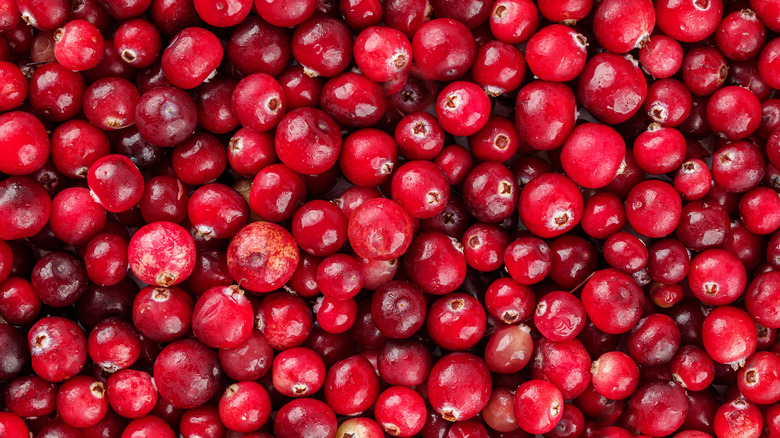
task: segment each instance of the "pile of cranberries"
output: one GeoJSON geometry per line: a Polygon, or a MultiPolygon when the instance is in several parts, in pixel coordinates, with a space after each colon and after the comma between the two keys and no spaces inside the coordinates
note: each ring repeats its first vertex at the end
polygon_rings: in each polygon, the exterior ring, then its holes
{"type": "Polygon", "coordinates": [[[477,438],[780,437],[780,0],[0,0],[0,438],[477,438]]]}

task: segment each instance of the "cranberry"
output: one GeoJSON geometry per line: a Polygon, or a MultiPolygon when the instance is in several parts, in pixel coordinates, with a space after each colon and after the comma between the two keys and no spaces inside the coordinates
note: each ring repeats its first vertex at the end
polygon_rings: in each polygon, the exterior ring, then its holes
{"type": "Polygon", "coordinates": [[[627,274],[613,269],[606,269],[595,273],[584,286],[581,298],[587,315],[600,330],[613,334],[623,333],[634,327],[641,317],[641,310],[644,304],[644,297],[639,288],[627,274]]]}
{"type": "Polygon", "coordinates": [[[682,42],[696,42],[704,39],[715,31],[721,19],[723,12],[723,5],[721,0],[713,0],[702,2],[690,0],[678,3],[667,0],[663,0],[655,4],[658,28],[665,34],[682,42]]]}
{"type": "Polygon", "coordinates": [[[24,420],[15,414],[7,412],[0,412],[0,426],[4,432],[11,436],[23,438],[30,436],[30,432],[24,420]]]}
{"type": "Polygon", "coordinates": [[[190,339],[186,340],[180,340],[167,345],[160,353],[154,363],[154,373],[155,383],[160,394],[163,398],[177,407],[186,409],[198,406],[211,398],[217,392],[219,379],[222,373],[217,354],[199,341],[190,339]],[[185,361],[189,366],[183,368],[179,365],[185,361]]]}
{"type": "MultiPolygon", "coordinates": [[[[352,38],[348,29],[344,23],[331,17],[316,15],[301,23],[296,29],[292,38],[292,53],[295,59],[304,67],[304,71],[313,76],[331,77],[343,71],[351,60],[352,56],[352,38]]],[[[267,18],[272,24],[280,25],[267,18]]]]}
{"type": "Polygon", "coordinates": [[[56,62],[52,62],[37,68],[30,79],[29,90],[30,103],[39,115],[48,120],[57,121],[63,121],[71,118],[79,112],[85,99],[85,83],[82,76],[56,62]]]}
{"type": "Polygon", "coordinates": [[[31,327],[27,337],[32,359],[32,367],[36,374],[51,382],[62,382],[78,374],[85,365],[87,357],[87,343],[85,335],[75,322],[61,317],[49,316],[39,320],[31,327]]]}
{"type": "Polygon", "coordinates": [[[348,237],[354,251],[361,257],[369,259],[390,260],[397,258],[405,253],[412,241],[412,221],[408,214],[399,204],[384,198],[375,198],[367,200],[353,212],[348,221],[348,237]]]}
{"type": "Polygon", "coordinates": [[[265,292],[277,289],[283,285],[291,276],[298,264],[299,258],[298,250],[289,232],[275,224],[264,222],[254,222],[242,228],[231,241],[227,253],[228,270],[235,281],[239,281],[249,289],[258,292],[265,292]]]}
{"type": "MultiPolygon", "coordinates": [[[[11,379],[18,376],[30,366],[30,356],[32,352],[34,361],[33,370],[42,377],[46,378],[52,375],[58,378],[62,372],[69,373],[62,380],[69,378],[72,370],[68,369],[62,370],[56,369],[60,364],[64,368],[75,368],[84,365],[79,362],[79,358],[69,357],[65,360],[76,361],[76,363],[67,363],[61,364],[57,363],[54,357],[55,363],[49,368],[48,359],[56,353],[51,353],[39,360],[36,356],[40,356],[40,348],[33,350],[25,346],[24,333],[9,324],[3,323],[0,327],[0,344],[7,353],[0,361],[0,376],[4,379],[11,379]]],[[[43,323],[48,324],[42,320],[32,327],[39,327],[43,323]]],[[[78,344],[76,348],[83,348],[78,344]]],[[[76,353],[81,355],[81,350],[76,353]]],[[[64,341],[70,341],[67,337],[64,341]]]]}
{"type": "Polygon", "coordinates": [[[389,181],[398,160],[398,148],[390,135],[376,129],[363,129],[355,132],[344,139],[339,162],[342,172],[347,179],[354,184],[361,186],[377,186],[389,181]]]}
{"type": "Polygon", "coordinates": [[[427,384],[428,395],[431,406],[448,421],[464,421],[472,418],[484,408],[488,401],[491,393],[490,374],[483,360],[471,354],[462,352],[448,354],[437,361],[432,368],[427,384]]]}
{"type": "Polygon", "coordinates": [[[105,42],[99,29],[87,20],[76,19],[68,22],[62,27],[55,30],[53,34],[54,40],[54,54],[58,62],[64,67],[71,70],[80,71],[91,69],[99,64],[103,56],[105,48],[105,42]]]}
{"type": "Polygon", "coordinates": [[[274,436],[278,438],[293,438],[303,436],[307,436],[311,438],[326,438],[334,436],[338,426],[335,413],[326,403],[312,398],[302,398],[291,401],[280,408],[274,419],[274,436]]]}
{"type": "Polygon", "coordinates": [[[394,138],[398,145],[399,152],[407,158],[411,160],[415,160],[430,159],[436,157],[442,150],[444,146],[444,131],[435,117],[429,113],[423,112],[413,112],[403,117],[398,123],[394,131],[394,138]]]}
{"type": "Polygon", "coordinates": [[[583,208],[582,194],[576,184],[566,176],[554,173],[546,173],[530,181],[521,192],[519,201],[521,221],[531,232],[538,236],[548,238],[560,235],[574,228],[579,222],[582,216],[583,208]]]}
{"type": "Polygon", "coordinates": [[[462,246],[458,240],[445,235],[439,232],[423,232],[413,239],[404,259],[403,265],[405,276],[425,292],[437,295],[442,295],[452,292],[460,286],[465,280],[467,265],[462,246]]]}
{"type": "Polygon", "coordinates": [[[459,351],[466,350],[474,346],[482,337],[485,331],[486,317],[484,308],[477,300],[469,295],[458,293],[454,293],[441,298],[434,302],[426,317],[426,325],[428,334],[436,344],[450,351],[459,351]]]}
{"type": "Polygon", "coordinates": [[[299,346],[304,343],[312,328],[313,320],[311,310],[306,302],[299,296],[284,292],[278,292],[267,296],[257,307],[255,322],[257,328],[272,347],[278,350],[283,350],[299,346]]]}
{"type": "Polygon", "coordinates": [[[0,141],[0,149],[4,152],[0,162],[0,171],[10,175],[25,175],[40,169],[45,163],[50,153],[50,143],[43,124],[31,114],[19,111],[13,111],[0,116],[0,131],[3,135],[0,141]]]}
{"type": "Polygon", "coordinates": [[[415,64],[424,78],[434,80],[450,80],[460,77],[471,67],[476,55],[476,45],[470,30],[461,22],[448,18],[439,18],[428,22],[419,27],[415,33],[412,43],[415,64]]]}
{"type": "Polygon", "coordinates": [[[375,403],[379,394],[379,380],[371,363],[361,355],[355,355],[332,364],[325,377],[324,390],[324,397],[329,406],[338,414],[352,416],[359,414],[367,409],[375,403]]]}
{"type": "Polygon", "coordinates": [[[763,428],[763,421],[761,412],[757,406],[746,400],[740,399],[736,399],[721,405],[716,412],[714,417],[713,424],[714,431],[718,435],[724,436],[728,434],[742,434],[746,436],[756,436],[760,435],[763,428]]]}
{"type": "Polygon", "coordinates": [[[601,121],[611,124],[625,122],[639,110],[647,94],[647,84],[637,63],[629,54],[625,57],[610,53],[601,53],[588,60],[582,73],[577,80],[577,101],[601,121]]]}
{"type": "MultiPolygon", "coordinates": [[[[561,163],[566,173],[575,183],[588,188],[599,188],[605,186],[614,179],[625,157],[626,149],[624,141],[615,130],[605,125],[594,123],[586,123],[575,128],[565,142],[561,151],[561,163]],[[599,157],[597,165],[592,161],[593,157],[599,157]]],[[[634,150],[636,155],[637,149],[636,144],[634,150]]],[[[641,161],[637,159],[641,167],[641,161]]]]}
{"type": "Polygon", "coordinates": [[[757,331],[753,322],[745,311],[731,306],[722,306],[714,309],[705,317],[701,338],[708,355],[717,362],[726,364],[743,363],[755,352],[757,344],[757,331]]]}
{"type": "Polygon", "coordinates": [[[271,413],[271,400],[265,389],[258,383],[250,381],[243,381],[228,386],[219,403],[219,417],[223,424],[231,430],[244,433],[252,432],[257,430],[266,423],[271,413]]]}
{"type": "Polygon", "coordinates": [[[173,87],[164,86],[145,91],[137,103],[135,117],[138,129],[142,137],[153,145],[161,147],[172,147],[188,139],[194,132],[197,125],[197,108],[192,98],[184,91],[173,87]]]}
{"type": "Polygon", "coordinates": [[[514,414],[521,429],[532,434],[540,434],[550,432],[559,422],[563,414],[564,405],[561,393],[553,384],[542,380],[530,380],[520,385],[515,394],[514,405],[514,414]]]}
{"type": "Polygon", "coordinates": [[[525,55],[528,67],[539,79],[547,81],[566,82],[573,80],[582,72],[585,66],[587,55],[587,39],[581,34],[566,26],[558,24],[554,24],[538,30],[527,42],[525,55]]]}
{"type": "Polygon", "coordinates": [[[337,162],[342,142],[341,134],[335,121],[323,111],[311,108],[298,108],[287,113],[278,124],[275,136],[275,142],[276,152],[282,162],[297,172],[307,175],[314,175],[322,173],[329,169],[337,162]]]}
{"type": "Polygon", "coordinates": [[[474,83],[463,81],[457,81],[449,84],[438,94],[436,105],[436,114],[439,122],[444,130],[454,135],[463,136],[473,135],[485,126],[488,120],[490,111],[490,101],[485,91],[474,83]]]}
{"type": "Polygon", "coordinates": [[[128,257],[132,271],[140,279],[148,284],[167,287],[184,281],[193,270],[195,262],[195,244],[189,233],[181,226],[171,222],[159,221],[142,227],[130,240],[128,248],[128,257]]]}

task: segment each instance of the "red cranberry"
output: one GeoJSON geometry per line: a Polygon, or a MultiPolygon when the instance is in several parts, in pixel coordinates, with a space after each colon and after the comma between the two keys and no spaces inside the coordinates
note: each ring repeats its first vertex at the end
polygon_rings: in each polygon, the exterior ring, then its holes
{"type": "Polygon", "coordinates": [[[140,279],[148,284],[167,287],[184,281],[193,270],[195,262],[195,244],[190,234],[181,226],[170,222],[160,221],[144,226],[133,235],[128,247],[128,257],[132,271],[140,279]]]}
{"type": "Polygon", "coordinates": [[[41,122],[30,113],[18,111],[13,111],[0,116],[0,133],[2,133],[2,140],[0,140],[0,149],[4,152],[0,162],[0,171],[10,175],[25,175],[40,169],[45,163],[50,153],[50,145],[46,130],[41,122]]]}
{"type": "Polygon", "coordinates": [[[722,306],[714,309],[705,317],[701,338],[708,355],[717,362],[725,364],[743,363],[755,352],[757,344],[757,331],[753,322],[745,311],[731,306],[722,306]]]}
{"type": "Polygon", "coordinates": [[[514,373],[523,369],[529,362],[532,358],[534,344],[530,334],[530,328],[523,324],[518,325],[508,325],[501,327],[491,335],[485,347],[485,363],[492,372],[505,373],[514,373]]]}
{"type": "Polygon", "coordinates": [[[225,434],[226,429],[219,416],[218,408],[212,405],[204,405],[199,407],[190,409],[184,412],[181,419],[180,426],[180,432],[184,438],[195,438],[199,436],[220,436],[225,434]]]}
{"type": "Polygon", "coordinates": [[[103,56],[105,48],[105,42],[99,29],[87,20],[76,19],[68,22],[62,27],[55,30],[53,34],[54,40],[54,54],[59,64],[68,69],[76,71],[87,70],[97,66],[100,62],[103,56]]]}
{"type": "Polygon", "coordinates": [[[489,399],[491,391],[491,381],[490,374],[483,360],[469,353],[457,352],[448,354],[440,359],[434,364],[427,382],[427,389],[429,401],[432,407],[448,421],[464,421],[472,418],[484,408],[489,399]]]}
{"type": "Polygon", "coordinates": [[[460,77],[471,67],[476,55],[476,45],[470,30],[461,22],[448,18],[439,18],[428,22],[419,27],[415,33],[412,41],[413,53],[416,55],[414,61],[422,76],[426,79],[443,81],[450,80],[460,77]]]}
{"type": "Polygon", "coordinates": [[[115,412],[126,418],[139,418],[149,414],[153,409],[158,398],[155,384],[149,374],[145,372],[129,369],[125,369],[111,375],[108,379],[106,385],[108,401],[115,412]]]}
{"type": "Polygon", "coordinates": [[[350,244],[358,256],[369,259],[391,260],[399,257],[406,252],[412,241],[412,221],[408,214],[400,205],[390,200],[382,198],[376,198],[367,200],[353,212],[348,221],[348,233],[350,244]]]}
{"type": "Polygon", "coordinates": [[[321,357],[313,350],[301,346],[283,351],[274,358],[272,372],[274,387],[283,394],[289,397],[303,397],[315,394],[324,385],[326,370],[325,365],[321,357]]]}
{"type": "Polygon", "coordinates": [[[445,134],[437,119],[432,115],[426,112],[413,112],[404,116],[397,124],[394,131],[394,138],[398,145],[399,152],[408,159],[413,160],[428,160],[437,156],[442,150],[444,146],[445,134]]]}
{"type": "Polygon", "coordinates": [[[605,186],[614,179],[625,157],[625,143],[616,131],[605,125],[594,123],[586,123],[575,128],[565,142],[561,151],[561,163],[566,173],[575,183],[588,188],[599,188],[605,186]],[[592,160],[598,156],[598,166],[592,160]]]}
{"type": "Polygon", "coordinates": [[[546,238],[559,236],[575,227],[582,217],[583,205],[582,195],[577,185],[564,175],[553,173],[546,173],[530,181],[521,192],[519,201],[521,222],[535,235],[546,238]]]}
{"type": "Polygon", "coordinates": [[[561,393],[553,384],[542,380],[530,380],[520,385],[515,394],[514,405],[514,414],[521,429],[532,434],[540,434],[550,432],[559,422],[563,414],[564,405],[561,393]]]}
{"type": "Polygon", "coordinates": [[[256,309],[256,327],[267,340],[272,347],[278,350],[283,350],[299,346],[306,340],[312,328],[313,320],[311,310],[306,302],[299,296],[284,292],[279,292],[266,296],[256,309]]]}
{"type": "Polygon", "coordinates": [[[55,411],[55,398],[57,390],[56,384],[44,380],[36,375],[18,377],[8,382],[8,386],[5,389],[4,401],[7,408],[13,413],[22,417],[33,417],[46,416],[55,411]]]}
{"type": "MultiPolygon", "coordinates": [[[[352,38],[346,25],[342,22],[328,16],[315,15],[301,24],[296,28],[292,38],[292,53],[294,57],[304,68],[308,75],[317,76],[332,77],[344,70],[352,58],[352,38]]],[[[265,18],[273,24],[280,25],[272,20],[265,18]]]]}
{"type": "Polygon", "coordinates": [[[154,373],[155,383],[160,394],[163,398],[177,407],[187,409],[201,405],[215,395],[218,389],[218,383],[222,372],[216,352],[215,352],[196,340],[180,340],[166,346],[159,354],[154,364],[154,373]],[[183,368],[179,365],[186,362],[188,366],[183,368]]]}
{"type": "Polygon", "coordinates": [[[293,438],[303,436],[307,436],[311,438],[328,438],[334,436],[338,426],[335,413],[326,403],[312,398],[295,399],[280,408],[274,419],[274,436],[278,438],[293,438]]]}
{"type": "Polygon", "coordinates": [[[577,80],[577,101],[601,121],[611,124],[625,122],[639,110],[647,94],[647,84],[637,63],[629,54],[625,57],[610,53],[601,53],[588,60],[582,73],[577,80]]]}
{"type": "Polygon", "coordinates": [[[714,415],[713,426],[716,435],[725,436],[731,434],[738,434],[746,436],[759,436],[763,428],[763,421],[761,412],[757,406],[746,400],[740,399],[736,399],[720,406],[714,415]]]}
{"type": "Polygon", "coordinates": [[[584,69],[587,56],[587,41],[585,36],[566,26],[558,24],[554,24],[538,30],[527,42],[525,54],[528,67],[535,76],[545,81],[567,82],[576,78],[584,69]]]}
{"type": "MultiPolygon", "coordinates": [[[[536,5],[532,2],[527,0],[502,0],[494,3],[489,18],[489,22],[490,30],[497,39],[506,43],[514,45],[526,42],[532,35],[536,33],[539,23],[539,12],[536,5]]],[[[552,21],[563,21],[552,18],[544,16],[552,21]]]]}
{"type": "Polygon", "coordinates": [[[540,299],[537,305],[534,317],[534,325],[545,338],[556,342],[565,341],[573,339],[581,332],[585,325],[585,310],[581,302],[576,297],[566,292],[558,291],[549,293],[540,299]]]}
{"type": "Polygon", "coordinates": [[[490,114],[490,101],[485,91],[474,83],[463,81],[457,81],[451,83],[440,92],[436,104],[436,114],[439,122],[444,130],[454,135],[463,136],[473,135],[485,126],[490,114]]]}
{"type": "Polygon", "coordinates": [[[243,291],[237,286],[218,286],[205,291],[199,298],[192,313],[192,329],[196,337],[207,345],[216,348],[232,348],[237,347],[247,341],[250,336],[254,321],[254,312],[250,303],[244,295],[243,291]]]}
{"type": "Polygon", "coordinates": [[[282,162],[297,172],[306,175],[314,175],[323,173],[336,164],[341,148],[342,138],[337,124],[331,117],[321,110],[310,108],[299,108],[286,113],[278,124],[275,136],[275,142],[276,152],[282,162]]]}
{"type": "Polygon", "coordinates": [[[264,388],[258,383],[250,381],[242,381],[228,386],[219,403],[219,418],[228,429],[243,433],[254,432],[264,425],[269,418],[272,410],[270,397],[264,388]]]}
{"type": "Polygon", "coordinates": [[[689,0],[682,2],[673,2],[669,0],[663,0],[655,4],[657,20],[657,25],[664,34],[683,42],[696,42],[704,39],[715,31],[721,19],[723,12],[723,5],[721,0],[712,0],[704,2],[689,0]]]}
{"type": "Polygon", "coordinates": [[[363,412],[375,403],[379,394],[379,380],[371,363],[361,355],[355,355],[332,364],[325,377],[324,390],[324,397],[329,406],[339,415],[355,416],[363,412]]]}
{"type": "Polygon", "coordinates": [[[27,336],[32,360],[32,367],[37,375],[51,382],[59,382],[64,381],[78,374],[85,365],[87,357],[87,343],[85,335],[75,322],[61,317],[50,316],[37,321],[30,329],[27,336]]]}
{"type": "Polygon", "coordinates": [[[669,235],[676,227],[680,220],[681,210],[681,198],[670,184],[657,180],[649,180],[638,184],[631,190],[626,201],[626,213],[628,221],[635,230],[648,237],[657,238],[669,235]]]}
{"type": "Polygon", "coordinates": [[[83,78],[80,74],[65,67],[56,62],[52,62],[42,66],[35,70],[30,79],[29,90],[30,103],[37,113],[47,120],[62,121],[69,119],[78,114],[85,99],[85,83],[83,78]]]}
{"type": "Polygon", "coordinates": [[[290,278],[298,264],[299,258],[298,250],[290,233],[278,225],[266,222],[253,222],[241,229],[231,241],[227,253],[228,270],[233,279],[254,292],[266,292],[278,289],[290,278]]]}
{"type": "Polygon", "coordinates": [[[595,273],[584,286],[581,298],[587,315],[600,330],[612,334],[617,334],[626,332],[635,326],[641,317],[641,310],[644,304],[644,297],[639,288],[627,274],[613,269],[606,269],[595,273]]]}

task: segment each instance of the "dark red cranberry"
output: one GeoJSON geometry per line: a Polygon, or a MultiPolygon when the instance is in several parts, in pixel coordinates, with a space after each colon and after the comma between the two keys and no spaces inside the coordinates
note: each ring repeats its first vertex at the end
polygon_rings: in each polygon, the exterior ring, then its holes
{"type": "Polygon", "coordinates": [[[415,334],[425,323],[426,305],[422,291],[410,283],[399,281],[391,281],[381,286],[374,294],[371,300],[370,312],[372,316],[372,321],[378,330],[385,336],[392,339],[406,339],[415,334]]]}
{"type": "Polygon", "coordinates": [[[186,409],[198,406],[204,403],[216,394],[222,372],[216,352],[215,352],[196,340],[180,340],[166,346],[160,353],[154,364],[154,373],[155,383],[159,392],[162,397],[177,407],[186,409]],[[183,368],[179,365],[183,362],[189,363],[187,367],[183,368]]]}
{"type": "Polygon", "coordinates": [[[279,438],[293,438],[307,435],[311,438],[328,438],[334,436],[338,426],[336,416],[332,408],[323,402],[312,398],[295,399],[280,408],[274,419],[274,437],[279,438]]]}
{"type": "Polygon", "coordinates": [[[136,121],[140,134],[151,144],[161,147],[172,147],[191,137],[197,125],[197,108],[192,98],[184,91],[176,88],[163,86],[149,90],[142,95],[136,108],[136,121]]]}
{"type": "Polygon", "coordinates": [[[28,335],[28,346],[25,345],[24,333],[8,323],[0,324],[0,345],[6,353],[0,360],[0,375],[4,380],[15,378],[31,366],[30,356],[33,355],[33,370],[36,374],[49,381],[62,381],[76,374],[84,364],[83,362],[86,357],[85,347],[78,341],[83,341],[83,332],[79,339],[75,330],[79,330],[75,324],[68,320],[56,321],[45,318],[40,320],[31,329],[41,328],[39,335],[50,342],[46,346],[52,347],[43,352],[40,347],[30,348],[29,336],[31,331],[28,335]],[[58,355],[65,354],[60,349],[64,347],[71,347],[79,357],[65,357],[61,364],[58,355]],[[73,342],[73,346],[63,345],[73,342]],[[62,331],[64,336],[59,336],[62,331]],[[47,337],[51,335],[56,338],[47,337]]]}

